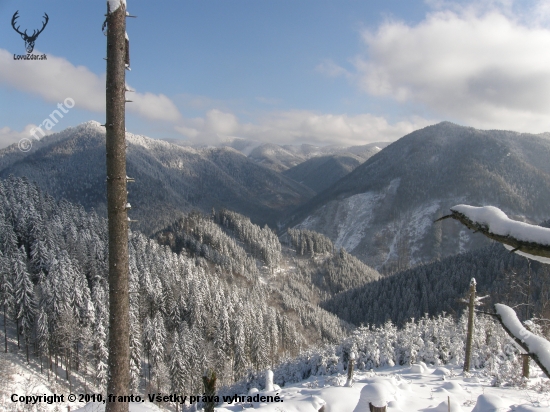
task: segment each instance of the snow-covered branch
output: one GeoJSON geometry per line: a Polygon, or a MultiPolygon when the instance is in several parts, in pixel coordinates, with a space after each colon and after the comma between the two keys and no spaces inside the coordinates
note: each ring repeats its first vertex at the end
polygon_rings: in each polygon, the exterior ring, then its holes
{"type": "Polygon", "coordinates": [[[469,228],[503,244],[508,249],[531,259],[540,261],[544,263],[550,263],[550,229],[509,219],[506,214],[499,209],[492,206],[476,207],[465,205],[456,205],[451,208],[451,214],[438,219],[438,221],[448,218],[452,218],[460,222],[469,228]]]}
{"type": "Polygon", "coordinates": [[[550,342],[543,338],[536,335],[529,331],[522,325],[513,309],[508,306],[501,304],[495,304],[496,317],[500,322],[505,330],[531,357],[546,375],[550,379],[550,342]]]}

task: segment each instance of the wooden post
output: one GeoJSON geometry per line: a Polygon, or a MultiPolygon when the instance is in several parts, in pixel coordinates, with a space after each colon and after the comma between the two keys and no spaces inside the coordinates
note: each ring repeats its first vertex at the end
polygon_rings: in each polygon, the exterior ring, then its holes
{"type": "Polygon", "coordinates": [[[522,376],[526,378],[529,378],[530,372],[530,355],[528,354],[522,354],[523,361],[522,376]]]}
{"type": "Polygon", "coordinates": [[[473,338],[474,320],[475,299],[476,287],[476,283],[475,278],[472,278],[470,284],[468,314],[468,319],[466,347],[464,367],[463,369],[465,372],[469,372],[470,368],[471,351],[473,338]]]}
{"type": "MultiPolygon", "coordinates": [[[[126,36],[126,2],[121,0],[119,2],[111,1],[107,3],[107,61],[106,84],[106,153],[107,187],[108,237],[109,328],[108,351],[108,365],[109,373],[107,393],[117,396],[128,396],[130,389],[129,307],[128,223],[127,208],[125,117],[125,99],[126,86],[125,82],[126,36]],[[114,7],[118,4],[117,8],[110,10],[110,3],[114,7]]],[[[128,402],[107,402],[105,412],[128,412],[129,408],[128,402]]]]}
{"type": "Polygon", "coordinates": [[[370,412],[386,412],[387,408],[386,406],[380,407],[373,406],[372,403],[369,402],[369,408],[370,412]]]}

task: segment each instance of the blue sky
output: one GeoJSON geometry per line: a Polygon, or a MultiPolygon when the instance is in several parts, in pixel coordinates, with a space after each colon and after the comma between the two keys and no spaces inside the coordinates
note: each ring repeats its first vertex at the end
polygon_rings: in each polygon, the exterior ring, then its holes
{"type": "MultiPolygon", "coordinates": [[[[152,137],[214,142],[233,136],[278,143],[353,144],[393,140],[426,125],[445,120],[480,128],[506,129],[538,133],[550,130],[550,35],[548,2],[500,0],[470,2],[398,0],[214,0],[160,1],[128,0],[128,10],[139,18],[128,20],[127,29],[131,44],[132,71],[127,72],[127,83],[137,92],[127,96],[136,102],[127,105],[127,130],[152,137]]],[[[0,148],[28,136],[31,128],[42,123],[55,108],[69,96],[76,104],[50,131],[55,132],[91,119],[104,122],[105,37],[101,31],[107,4],[103,1],[65,0],[1,0],[0,5],[0,148]],[[24,42],[9,24],[16,9],[19,13],[18,25],[31,31],[41,26],[43,12],[49,13],[49,24],[37,39],[34,54],[46,53],[48,61],[14,61],[13,54],[25,54],[24,42]]]]}

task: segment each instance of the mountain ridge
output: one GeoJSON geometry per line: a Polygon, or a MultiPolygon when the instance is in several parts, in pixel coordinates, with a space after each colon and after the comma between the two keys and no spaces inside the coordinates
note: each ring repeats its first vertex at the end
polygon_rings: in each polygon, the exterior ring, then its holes
{"type": "Polygon", "coordinates": [[[550,155],[550,139],[534,135],[505,131],[484,131],[444,122],[411,133],[388,146],[327,189],[296,209],[286,222],[287,226],[315,230],[329,237],[337,247],[342,246],[368,264],[380,270],[391,271],[486,245],[485,240],[447,222],[433,226],[433,221],[447,213],[451,206],[460,203],[479,205],[491,204],[500,207],[512,217],[522,220],[539,221],[547,219],[550,211],[546,206],[550,200],[550,166],[547,161],[550,155]]]}
{"type": "MultiPolygon", "coordinates": [[[[226,207],[249,216],[256,222],[276,227],[280,215],[313,195],[312,190],[294,181],[255,163],[239,152],[230,148],[215,148],[199,149],[185,147],[127,132],[127,175],[137,180],[129,186],[129,202],[135,207],[129,214],[139,222],[134,227],[150,234],[166,226],[178,218],[184,212],[196,208],[205,211],[215,208],[226,207]]],[[[9,175],[26,176],[57,198],[66,198],[71,201],[80,203],[88,209],[93,208],[100,214],[105,215],[106,190],[105,185],[105,132],[98,122],[92,121],[47,137],[37,142],[28,153],[22,153],[13,145],[0,151],[0,176],[5,177],[9,175]]]]}

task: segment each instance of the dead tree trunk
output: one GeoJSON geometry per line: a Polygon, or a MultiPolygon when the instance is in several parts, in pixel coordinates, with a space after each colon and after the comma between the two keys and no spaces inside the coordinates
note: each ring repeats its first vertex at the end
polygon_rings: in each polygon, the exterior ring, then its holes
{"type": "MultiPolygon", "coordinates": [[[[109,10],[109,3],[117,5],[117,2],[109,2],[107,8],[107,66],[106,89],[106,147],[109,254],[109,323],[108,366],[109,370],[108,393],[118,396],[128,395],[130,379],[129,320],[129,275],[128,252],[128,231],[126,175],[125,110],[125,71],[126,49],[125,35],[126,31],[126,2],[120,1],[116,10],[109,10]]],[[[105,412],[127,412],[129,408],[128,402],[107,402],[105,412]]]]}
{"type": "Polygon", "coordinates": [[[469,372],[470,368],[471,351],[473,338],[474,320],[475,299],[476,287],[476,282],[474,278],[472,278],[470,284],[470,289],[469,293],[470,295],[469,300],[469,304],[468,311],[469,309],[468,318],[467,337],[466,346],[464,368],[462,369],[466,372],[469,372]]]}

